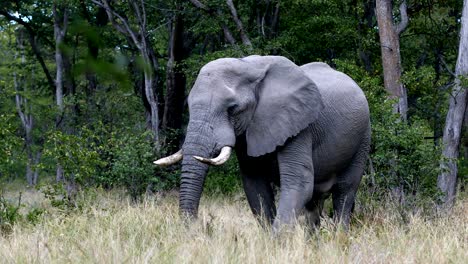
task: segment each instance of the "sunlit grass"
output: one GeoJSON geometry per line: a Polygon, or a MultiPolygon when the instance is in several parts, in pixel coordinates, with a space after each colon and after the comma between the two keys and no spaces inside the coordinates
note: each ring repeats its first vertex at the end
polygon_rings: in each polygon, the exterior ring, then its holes
{"type": "Polygon", "coordinates": [[[81,202],[82,209],[69,212],[64,212],[52,207],[35,192],[22,194],[26,204],[45,207],[47,211],[35,226],[24,221],[15,225],[11,233],[0,236],[0,262],[5,263],[209,263],[420,263],[468,263],[468,200],[460,200],[450,215],[429,217],[418,213],[408,213],[407,221],[402,221],[396,212],[387,205],[370,209],[361,203],[349,233],[336,231],[331,221],[325,218],[319,231],[309,232],[301,223],[294,229],[275,237],[269,232],[263,230],[253,217],[242,194],[232,198],[205,198],[202,202],[198,221],[188,226],[178,216],[177,198],[173,195],[165,197],[157,196],[147,199],[142,203],[133,205],[121,194],[99,192],[88,195],[81,202]]]}

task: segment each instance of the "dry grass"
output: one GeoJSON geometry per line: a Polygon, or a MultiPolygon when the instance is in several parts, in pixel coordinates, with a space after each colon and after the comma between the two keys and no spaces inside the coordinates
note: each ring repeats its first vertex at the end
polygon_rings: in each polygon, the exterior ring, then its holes
{"type": "MultiPolygon", "coordinates": [[[[203,199],[201,206],[200,219],[188,227],[179,219],[176,197],[147,199],[143,204],[132,205],[126,200],[114,195],[101,193],[85,201],[85,209],[67,214],[50,208],[36,226],[24,223],[16,225],[11,234],[0,237],[0,262],[5,263],[199,263],[418,263],[468,263],[468,200],[460,201],[452,213],[447,216],[429,219],[417,214],[411,214],[404,225],[395,212],[384,207],[365,210],[373,214],[356,219],[349,233],[335,231],[330,221],[326,220],[318,232],[310,233],[302,225],[276,238],[261,228],[252,216],[244,198],[218,199],[203,199]]],[[[26,202],[38,199],[33,192],[23,196],[26,202]]],[[[45,201],[40,206],[48,206],[45,201]]]]}

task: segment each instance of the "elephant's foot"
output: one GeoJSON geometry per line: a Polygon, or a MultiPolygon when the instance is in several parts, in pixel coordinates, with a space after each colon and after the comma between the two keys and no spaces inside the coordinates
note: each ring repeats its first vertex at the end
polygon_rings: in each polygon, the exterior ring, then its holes
{"type": "Polygon", "coordinates": [[[277,215],[273,223],[273,232],[276,233],[280,231],[285,229],[290,230],[297,222],[297,217],[304,207],[304,203],[302,197],[301,191],[293,189],[292,190],[286,191],[281,192],[279,202],[277,215]]]}
{"type": "Polygon", "coordinates": [[[277,218],[274,221],[272,227],[272,231],[274,236],[276,237],[280,235],[281,234],[289,232],[293,230],[296,222],[296,219],[295,216],[293,220],[286,221],[282,221],[277,218]]]}

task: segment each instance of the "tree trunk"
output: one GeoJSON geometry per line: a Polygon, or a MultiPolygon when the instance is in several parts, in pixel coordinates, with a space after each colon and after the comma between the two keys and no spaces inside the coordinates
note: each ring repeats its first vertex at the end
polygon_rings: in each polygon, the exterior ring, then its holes
{"type": "Polygon", "coordinates": [[[443,194],[443,205],[450,208],[454,203],[456,191],[457,173],[457,161],[459,154],[461,131],[467,103],[467,90],[466,83],[468,75],[468,0],[464,0],[461,22],[460,39],[458,57],[456,65],[456,77],[449,101],[449,108],[446,119],[443,136],[443,146],[442,155],[443,159],[440,164],[441,173],[439,175],[437,181],[437,185],[443,194]]]}
{"type": "MultiPolygon", "coordinates": [[[[54,3],[53,9],[54,21],[55,54],[56,68],[56,77],[55,81],[56,87],[56,104],[58,110],[56,120],[56,125],[57,129],[61,129],[64,116],[64,104],[63,100],[64,92],[64,60],[62,51],[62,47],[64,40],[67,28],[68,22],[68,14],[66,10],[63,6],[58,6],[54,3]]],[[[57,163],[56,174],[56,180],[60,181],[64,179],[63,169],[61,165],[57,163]]]]}
{"type": "MultiPolygon", "coordinates": [[[[153,138],[157,145],[159,145],[159,120],[158,107],[157,98],[155,95],[153,88],[157,81],[154,76],[150,71],[152,70],[146,69],[144,75],[144,80],[145,95],[148,102],[150,106],[150,122],[151,130],[153,133],[153,138]]],[[[141,55],[145,55],[147,54],[143,54],[141,55]]]]}
{"type": "Polygon", "coordinates": [[[231,13],[233,19],[237,27],[237,29],[239,33],[243,44],[251,49],[252,49],[252,44],[244,29],[243,25],[241,21],[238,16],[237,11],[232,0],[226,0],[226,2],[231,13]]]}
{"type": "MultiPolygon", "coordinates": [[[[34,123],[34,119],[32,115],[32,111],[30,103],[27,99],[20,94],[20,87],[23,87],[23,91],[26,93],[27,89],[25,85],[24,77],[18,76],[15,71],[13,74],[13,79],[15,91],[15,98],[16,108],[21,121],[21,123],[25,132],[25,147],[27,159],[26,170],[26,178],[28,185],[32,186],[36,184],[37,180],[36,181],[33,179],[38,177],[38,169],[33,170],[33,166],[39,162],[40,156],[40,151],[37,152],[39,155],[37,159],[34,158],[33,147],[34,142],[33,141],[32,131],[34,123]]],[[[26,59],[25,55],[24,42],[24,34],[29,34],[20,29],[17,32],[17,40],[18,48],[20,52],[21,56],[21,65],[25,65],[26,59]]]]}
{"type": "MultiPolygon", "coordinates": [[[[80,0],[80,4],[83,16],[88,22],[90,26],[91,25],[98,28],[102,27],[106,25],[108,21],[107,15],[105,9],[101,7],[99,7],[95,16],[95,19],[92,17],[84,0],[80,0]]],[[[88,58],[92,60],[97,60],[99,53],[99,44],[90,35],[85,35],[88,48],[88,58]]],[[[87,69],[86,72],[87,85],[86,94],[91,95],[97,88],[97,78],[95,73],[87,69]]]]}
{"type": "Polygon", "coordinates": [[[59,125],[63,114],[64,108],[63,100],[64,90],[63,86],[64,84],[64,61],[63,54],[61,49],[63,44],[67,28],[68,18],[68,14],[64,8],[60,8],[60,10],[57,10],[57,6],[58,5],[54,4],[53,13],[54,11],[54,26],[55,48],[56,76],[55,84],[56,86],[56,103],[59,112],[57,120],[57,125],[59,125]],[[62,16],[58,15],[61,10],[62,16]]]}
{"type": "Polygon", "coordinates": [[[20,117],[23,128],[25,132],[25,147],[27,159],[26,170],[26,178],[28,185],[32,186],[35,185],[34,174],[38,174],[38,170],[33,170],[32,166],[33,167],[36,163],[34,158],[33,147],[34,142],[32,137],[33,119],[31,112],[30,106],[27,99],[21,96],[19,89],[20,83],[24,85],[24,82],[20,82],[17,77],[15,72],[14,75],[14,84],[16,93],[15,98],[17,111],[20,117]]]}
{"type": "Polygon", "coordinates": [[[401,22],[395,26],[393,22],[392,0],[376,0],[376,12],[380,39],[382,58],[382,62],[384,77],[384,85],[391,99],[398,99],[398,102],[394,104],[394,112],[399,113],[402,120],[406,120],[408,107],[407,100],[407,92],[401,80],[402,69],[401,64],[399,36],[407,27],[408,19],[406,11],[406,1],[403,1],[400,7],[401,22]]]}
{"type": "Polygon", "coordinates": [[[142,57],[146,65],[144,70],[145,88],[145,95],[148,102],[150,106],[150,122],[151,130],[153,133],[153,138],[155,145],[156,151],[159,151],[161,145],[159,138],[159,125],[160,121],[159,114],[159,108],[157,92],[158,82],[158,78],[157,69],[160,68],[154,51],[149,40],[145,37],[146,33],[146,29],[144,25],[141,25],[140,33],[142,36],[142,40],[140,44],[140,52],[142,57]]]}
{"type": "Polygon", "coordinates": [[[354,9],[355,11],[355,16],[357,17],[359,16],[358,11],[362,7],[364,10],[362,17],[360,17],[358,25],[357,30],[360,36],[361,41],[358,42],[358,55],[363,66],[368,73],[372,73],[373,71],[371,55],[372,53],[368,50],[366,48],[364,44],[364,38],[365,40],[369,30],[372,30],[374,26],[373,21],[375,14],[375,5],[374,0],[369,1],[364,1],[360,7],[358,6],[358,2],[355,2],[356,5],[354,9]]]}
{"type": "MultiPolygon", "coordinates": [[[[466,175],[461,173],[465,173],[468,168],[468,93],[466,96],[467,105],[465,109],[464,119],[463,124],[463,134],[461,142],[462,142],[462,150],[463,156],[461,155],[463,162],[464,166],[464,170],[460,171],[459,169],[457,177],[458,178],[466,177],[466,175]]],[[[467,184],[463,184],[465,185],[460,186],[460,190],[462,191],[466,190],[467,184]]]]}
{"type": "Polygon", "coordinates": [[[34,158],[33,163],[36,168],[35,167],[34,173],[32,177],[32,183],[34,186],[37,185],[39,178],[39,169],[37,167],[40,161],[42,155],[42,151],[40,150],[38,150],[34,158]]]}
{"type": "Polygon", "coordinates": [[[135,31],[130,25],[126,18],[122,16],[112,9],[108,0],[92,0],[92,2],[105,9],[108,17],[115,29],[127,37],[137,48],[144,62],[143,70],[144,78],[144,95],[149,106],[149,127],[153,133],[156,150],[159,150],[160,145],[159,138],[159,116],[157,91],[158,77],[157,70],[159,66],[155,53],[147,36],[147,29],[146,31],[147,19],[145,5],[145,1],[137,1],[133,0],[128,2],[138,22],[138,31],[135,31]]]}
{"type": "Polygon", "coordinates": [[[186,78],[182,66],[183,68],[182,62],[185,57],[186,53],[184,49],[184,22],[182,18],[179,14],[175,14],[170,27],[170,35],[168,52],[169,56],[167,64],[166,81],[166,91],[164,113],[162,124],[162,130],[166,132],[165,141],[168,153],[171,153],[177,149],[181,140],[181,133],[173,134],[182,128],[183,118],[183,111],[185,95],[186,78]]]}
{"type": "Polygon", "coordinates": [[[278,33],[280,16],[280,0],[277,1],[279,2],[276,3],[272,19],[270,25],[271,23],[270,29],[271,27],[270,33],[270,37],[276,37],[277,33],[278,33]]]}

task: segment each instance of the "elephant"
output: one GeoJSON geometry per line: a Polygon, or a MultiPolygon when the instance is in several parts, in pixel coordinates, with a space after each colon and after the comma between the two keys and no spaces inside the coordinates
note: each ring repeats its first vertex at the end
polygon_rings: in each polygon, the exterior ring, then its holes
{"type": "Polygon", "coordinates": [[[209,165],[220,165],[228,160],[233,147],[237,156],[244,190],[253,214],[277,230],[283,225],[290,226],[295,223],[299,214],[304,213],[306,221],[312,226],[318,225],[325,198],[332,196],[334,219],[345,227],[349,226],[350,216],[354,207],[356,194],[364,171],[370,146],[370,121],[368,103],[362,90],[350,77],[319,61],[299,66],[283,56],[262,56],[254,55],[242,58],[223,58],[212,61],[202,67],[188,96],[189,118],[185,140],[180,151],[170,156],[156,160],[155,164],[163,166],[182,161],[179,207],[181,214],[196,219],[204,181],[209,165]],[[279,191],[278,208],[275,204],[276,185],[279,191]]]}

